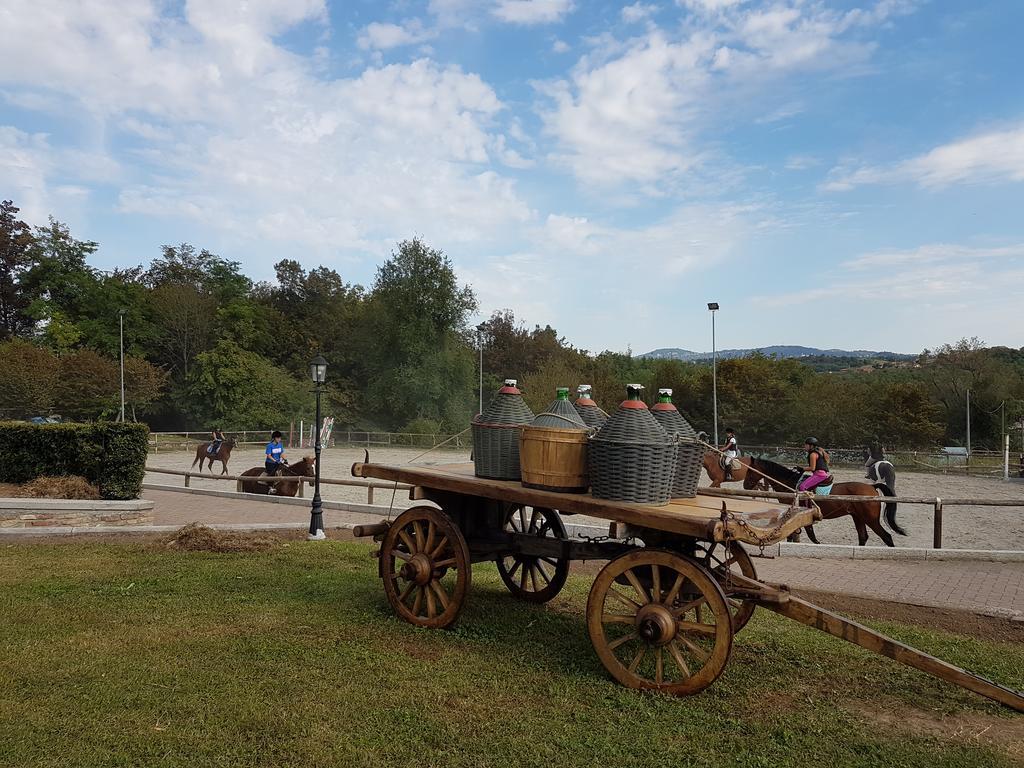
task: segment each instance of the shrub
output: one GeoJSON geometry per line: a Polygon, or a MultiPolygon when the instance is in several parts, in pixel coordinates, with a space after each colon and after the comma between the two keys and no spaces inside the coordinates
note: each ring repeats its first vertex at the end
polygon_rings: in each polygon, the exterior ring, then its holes
{"type": "Polygon", "coordinates": [[[13,422],[0,423],[3,438],[0,442],[0,482],[23,483],[39,477],[80,476],[99,488],[102,498],[127,500],[139,497],[145,471],[148,429],[145,425],[116,423],[60,424],[39,425],[13,422]]]}

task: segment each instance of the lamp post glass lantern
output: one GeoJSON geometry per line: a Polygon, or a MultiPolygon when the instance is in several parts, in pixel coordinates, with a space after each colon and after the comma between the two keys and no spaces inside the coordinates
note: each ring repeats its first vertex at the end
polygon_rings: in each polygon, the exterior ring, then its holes
{"type": "Polygon", "coordinates": [[[717,449],[719,444],[718,431],[717,390],[717,351],[715,333],[715,314],[719,307],[718,302],[710,302],[706,305],[712,316],[712,335],[713,357],[713,427],[714,443],[717,449]]]}
{"type": "Polygon", "coordinates": [[[324,529],[320,491],[321,437],[322,432],[321,401],[322,388],[326,378],[327,361],[319,355],[310,362],[310,374],[313,382],[316,401],[315,421],[316,425],[314,481],[314,493],[311,510],[311,519],[308,537],[311,540],[321,540],[326,539],[324,529]]]}

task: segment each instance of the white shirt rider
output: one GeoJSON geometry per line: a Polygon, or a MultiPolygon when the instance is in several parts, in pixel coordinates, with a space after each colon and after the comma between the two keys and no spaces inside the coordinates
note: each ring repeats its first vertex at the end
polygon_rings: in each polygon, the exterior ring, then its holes
{"type": "Polygon", "coordinates": [[[726,443],[724,447],[724,452],[729,459],[733,459],[738,458],[739,454],[737,440],[734,434],[728,435],[726,443]]]}

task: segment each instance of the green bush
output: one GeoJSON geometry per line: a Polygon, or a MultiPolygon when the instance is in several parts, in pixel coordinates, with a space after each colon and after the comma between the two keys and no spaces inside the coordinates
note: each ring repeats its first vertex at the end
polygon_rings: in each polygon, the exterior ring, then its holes
{"type": "Polygon", "coordinates": [[[139,498],[147,454],[148,428],[141,424],[103,423],[32,424],[16,422],[2,422],[0,426],[0,482],[23,483],[40,476],[57,476],[80,475],[99,487],[102,498],[125,500],[139,498]]]}

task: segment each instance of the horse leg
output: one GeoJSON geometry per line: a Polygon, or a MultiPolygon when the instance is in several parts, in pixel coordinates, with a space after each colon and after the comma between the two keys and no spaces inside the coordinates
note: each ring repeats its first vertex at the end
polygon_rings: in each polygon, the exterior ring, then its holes
{"type": "Polygon", "coordinates": [[[853,516],[854,521],[858,537],[859,546],[865,546],[868,538],[866,527],[864,521],[857,516],[853,516]]]}
{"type": "Polygon", "coordinates": [[[894,541],[889,533],[885,530],[880,521],[880,514],[881,504],[878,504],[879,509],[870,514],[867,521],[867,526],[879,536],[887,547],[895,547],[894,541]]]}

